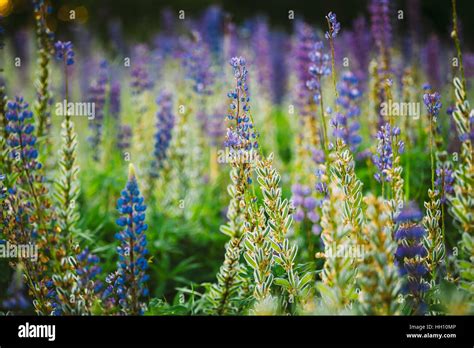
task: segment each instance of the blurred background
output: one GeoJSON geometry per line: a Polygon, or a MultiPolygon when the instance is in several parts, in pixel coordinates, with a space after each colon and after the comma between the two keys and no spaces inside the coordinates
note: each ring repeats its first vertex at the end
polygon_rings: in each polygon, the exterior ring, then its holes
{"type": "MultiPolygon", "coordinates": [[[[183,9],[186,15],[192,18],[199,16],[209,5],[218,5],[226,11],[233,21],[240,24],[256,14],[266,15],[270,21],[271,25],[291,30],[293,23],[288,20],[288,11],[293,10],[298,18],[302,18],[311,23],[318,23],[330,11],[336,12],[338,17],[343,25],[350,23],[359,15],[367,15],[368,0],[332,0],[328,1],[316,0],[237,0],[134,0],[51,0],[55,13],[49,20],[51,28],[55,31],[64,32],[67,26],[69,10],[76,9],[77,20],[92,29],[95,34],[103,40],[107,39],[110,28],[106,21],[114,20],[122,25],[125,37],[146,40],[160,25],[161,18],[160,13],[163,8],[168,8],[176,12],[183,9]]],[[[440,38],[447,39],[451,28],[450,18],[451,0],[420,0],[422,12],[422,16],[419,28],[421,38],[432,32],[439,34],[440,38]]],[[[9,33],[23,27],[33,25],[32,6],[30,0],[0,0],[0,13],[7,17],[6,26],[9,33]]],[[[457,0],[458,12],[465,44],[472,49],[472,37],[474,33],[474,26],[469,24],[474,15],[474,0],[457,0]]],[[[392,0],[392,8],[409,11],[411,0],[392,0]]],[[[405,18],[396,29],[402,32],[408,30],[407,13],[404,13],[405,18]]]]}

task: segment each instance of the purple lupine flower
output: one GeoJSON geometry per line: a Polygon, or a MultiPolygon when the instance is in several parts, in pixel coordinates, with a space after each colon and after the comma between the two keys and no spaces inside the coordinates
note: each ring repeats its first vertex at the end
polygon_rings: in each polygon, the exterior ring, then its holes
{"type": "Polygon", "coordinates": [[[128,51],[127,48],[126,41],[124,37],[122,21],[116,18],[108,22],[107,27],[108,37],[111,43],[114,50],[121,55],[126,56],[128,51]]]}
{"type": "Polygon", "coordinates": [[[110,99],[109,107],[110,113],[113,118],[118,119],[120,118],[121,104],[121,85],[119,81],[115,81],[111,84],[109,101],[110,99]]]}
{"type": "Polygon", "coordinates": [[[202,39],[201,35],[198,31],[193,31],[193,39],[184,43],[185,47],[184,48],[185,53],[182,61],[185,72],[185,76],[193,82],[193,88],[194,92],[200,95],[212,95],[212,86],[214,82],[214,76],[211,65],[212,64],[210,52],[206,43],[202,39]]]}
{"type": "MultiPolygon", "coordinates": [[[[18,70],[21,77],[22,82],[26,83],[29,76],[30,57],[34,56],[30,52],[30,45],[28,45],[29,40],[30,36],[30,32],[26,29],[17,30],[13,36],[12,47],[13,45],[13,53],[14,57],[21,57],[22,65],[23,68],[18,70]]],[[[5,33],[3,28],[0,25],[0,49],[2,49],[4,45],[4,41],[3,37],[5,33]]],[[[0,20],[1,22],[1,15],[0,20]]]]}
{"type": "Polygon", "coordinates": [[[273,31],[271,35],[271,43],[272,63],[274,71],[272,74],[272,93],[274,102],[279,105],[282,101],[287,91],[288,73],[288,61],[289,55],[284,52],[291,52],[291,43],[288,37],[288,35],[283,32],[277,32],[273,31]]]}
{"type": "Polygon", "coordinates": [[[59,41],[57,41],[54,46],[55,48],[55,56],[57,60],[65,61],[67,66],[75,64],[74,63],[74,55],[73,46],[71,42],[69,41],[65,42],[59,41]]]}
{"type": "Polygon", "coordinates": [[[425,106],[426,106],[430,116],[432,117],[436,117],[439,113],[439,111],[442,106],[440,99],[441,99],[440,94],[437,92],[433,93],[425,93],[423,97],[423,99],[425,106]]]}
{"type": "Polygon", "coordinates": [[[398,153],[403,153],[404,147],[404,142],[399,139],[400,133],[400,129],[397,127],[391,128],[389,123],[385,123],[387,124],[381,126],[381,129],[377,133],[378,144],[377,147],[377,153],[373,155],[372,159],[378,170],[378,172],[374,175],[375,179],[379,182],[385,181],[386,182],[390,182],[392,178],[388,175],[388,171],[392,168],[393,158],[393,142],[395,141],[398,148],[398,153]]]}
{"type": "Polygon", "coordinates": [[[305,185],[298,184],[294,184],[292,187],[292,202],[295,207],[295,211],[293,217],[297,222],[301,222],[305,220],[311,224],[311,229],[314,234],[318,234],[320,232],[320,228],[319,224],[320,220],[320,216],[317,210],[321,207],[322,199],[318,199],[313,196],[314,192],[309,186],[305,185]]]}
{"type": "Polygon", "coordinates": [[[258,148],[258,143],[257,141],[258,135],[255,131],[250,116],[250,109],[247,79],[248,71],[246,67],[246,60],[242,57],[233,57],[230,61],[233,71],[234,77],[236,81],[236,88],[227,94],[230,101],[228,119],[235,122],[235,126],[229,127],[227,133],[224,145],[237,154],[244,152],[250,151],[254,148],[258,148]]]}
{"type": "Polygon", "coordinates": [[[151,175],[154,177],[158,176],[158,171],[162,168],[167,157],[167,152],[171,142],[173,128],[175,123],[175,119],[173,111],[173,106],[172,93],[164,92],[156,99],[160,109],[157,115],[157,131],[154,137],[155,138],[154,153],[154,159],[152,163],[152,170],[151,175]]]}
{"type": "Polygon", "coordinates": [[[382,52],[387,49],[391,46],[392,36],[392,31],[390,19],[390,0],[371,0],[369,7],[369,11],[371,15],[371,27],[372,35],[378,48],[380,52],[382,52]]]}
{"type": "Polygon", "coordinates": [[[446,165],[441,166],[436,169],[436,176],[435,185],[436,189],[440,194],[440,199],[442,204],[446,203],[448,197],[454,193],[454,189],[453,185],[455,180],[453,170],[446,165]]]}
{"type": "Polygon", "coordinates": [[[87,99],[89,92],[89,87],[92,80],[91,78],[96,73],[92,70],[94,69],[94,64],[91,64],[93,60],[91,57],[92,47],[92,35],[90,30],[88,30],[86,26],[81,25],[74,27],[74,40],[77,51],[81,53],[81,58],[78,62],[80,73],[79,75],[78,73],[80,89],[82,98],[87,99]]]}
{"type": "Polygon", "coordinates": [[[370,58],[371,46],[371,42],[372,42],[369,29],[366,22],[365,17],[361,16],[354,21],[354,28],[349,41],[350,51],[352,52],[357,63],[357,67],[356,74],[360,81],[365,82],[366,78],[366,71],[368,71],[368,67],[370,58]]]}
{"type": "Polygon", "coordinates": [[[138,185],[134,167],[130,164],[128,181],[117,203],[117,209],[121,215],[116,221],[117,225],[122,229],[114,236],[121,244],[116,248],[119,256],[116,286],[115,290],[117,295],[119,305],[125,313],[134,314],[134,315],[143,314],[145,305],[143,301],[144,297],[148,296],[148,290],[145,284],[150,277],[145,273],[148,268],[148,262],[146,258],[148,253],[146,235],[145,233],[148,227],[145,223],[145,212],[147,207],[144,203],[144,199],[141,195],[138,185]]]}
{"type": "Polygon", "coordinates": [[[399,222],[406,222],[408,221],[417,222],[421,220],[423,216],[422,212],[420,210],[415,202],[411,201],[403,207],[403,208],[397,217],[396,221],[399,222]]]}
{"type": "Polygon", "coordinates": [[[139,95],[145,92],[145,91],[153,89],[154,84],[150,77],[149,71],[150,57],[148,49],[146,45],[138,45],[134,47],[132,58],[131,80],[132,94],[135,95],[139,95]]]}
{"type": "Polygon", "coordinates": [[[311,62],[311,64],[308,69],[309,74],[310,72],[311,78],[306,81],[306,87],[314,93],[313,98],[315,102],[319,102],[321,95],[321,78],[330,74],[331,70],[330,61],[330,56],[327,54],[322,52],[324,47],[323,41],[319,41],[314,44],[313,49],[309,54],[309,58],[311,62]]]}
{"type": "Polygon", "coordinates": [[[88,124],[93,134],[88,139],[92,147],[96,150],[93,157],[95,161],[99,161],[99,146],[102,140],[103,127],[104,111],[106,100],[106,88],[108,81],[108,62],[104,60],[100,62],[98,74],[98,78],[93,82],[89,88],[89,101],[95,104],[95,115],[93,120],[88,124]]]}
{"type": "Polygon", "coordinates": [[[296,38],[296,43],[294,48],[294,52],[296,67],[296,73],[298,81],[297,90],[297,98],[296,102],[299,114],[304,117],[310,115],[310,106],[314,103],[313,98],[313,94],[307,87],[307,81],[311,80],[312,78],[308,68],[311,66],[310,53],[314,50],[314,46],[317,40],[315,31],[306,23],[297,21],[295,26],[296,38]]]}
{"type": "Polygon", "coordinates": [[[355,152],[362,139],[359,134],[360,124],[356,119],[360,114],[360,109],[357,103],[361,96],[361,93],[358,87],[358,79],[352,72],[348,71],[343,74],[341,82],[338,85],[339,96],[336,102],[342,107],[343,112],[337,113],[331,121],[331,124],[334,128],[334,136],[341,139],[350,147],[353,152],[355,152]]]}
{"type": "Polygon", "coordinates": [[[331,12],[330,11],[326,17],[329,25],[329,31],[326,31],[325,35],[326,39],[332,38],[333,39],[336,37],[339,32],[341,27],[339,22],[337,22],[336,15],[335,13],[331,12]]]}
{"type": "Polygon", "coordinates": [[[123,124],[119,126],[119,128],[117,136],[117,146],[121,151],[126,150],[130,148],[132,136],[132,128],[128,125],[123,124]]]}
{"type": "MultiPolygon", "coordinates": [[[[266,18],[260,17],[256,19],[253,30],[253,37],[252,44],[255,58],[258,64],[255,64],[257,68],[257,79],[263,93],[269,98],[273,98],[272,93],[272,80],[273,76],[272,61],[272,53],[270,43],[270,30],[266,18]]],[[[281,58],[281,52],[279,52],[280,60],[281,58]]]]}
{"type": "Polygon", "coordinates": [[[440,59],[441,49],[439,39],[436,35],[431,35],[425,47],[424,52],[424,59],[422,60],[425,64],[425,69],[430,81],[436,88],[440,88],[442,84],[441,71],[440,67],[443,65],[440,63],[440,59]]]}
{"type": "Polygon", "coordinates": [[[422,215],[416,206],[412,205],[403,209],[401,213],[397,216],[396,221],[399,225],[394,237],[397,244],[397,248],[395,252],[395,261],[400,273],[404,278],[403,292],[409,295],[409,299],[412,303],[415,313],[420,315],[426,312],[427,306],[424,299],[424,295],[429,289],[429,285],[425,279],[428,269],[424,258],[429,254],[423,243],[426,233],[425,229],[416,222],[422,215]]]}

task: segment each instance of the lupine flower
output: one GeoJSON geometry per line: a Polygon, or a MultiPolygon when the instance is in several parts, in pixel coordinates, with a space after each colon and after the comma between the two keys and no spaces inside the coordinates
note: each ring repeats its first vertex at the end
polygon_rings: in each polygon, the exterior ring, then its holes
{"type": "Polygon", "coordinates": [[[327,21],[328,19],[329,27],[329,31],[326,31],[325,35],[326,39],[332,38],[333,39],[336,37],[339,32],[341,27],[339,22],[337,22],[336,15],[335,13],[331,12],[330,11],[326,17],[327,21]]]}
{"type": "Polygon", "coordinates": [[[342,107],[343,111],[336,114],[334,118],[331,120],[331,124],[334,128],[333,136],[341,139],[350,147],[353,152],[355,152],[362,139],[359,133],[360,125],[358,121],[353,119],[358,117],[360,113],[360,109],[356,101],[362,96],[358,88],[358,78],[351,72],[345,72],[342,77],[342,81],[339,83],[338,88],[339,96],[336,102],[342,107]]]}
{"type": "Polygon", "coordinates": [[[158,171],[162,168],[167,157],[167,152],[171,142],[172,132],[175,123],[175,119],[173,111],[173,101],[171,93],[164,92],[157,98],[157,104],[159,105],[160,109],[157,115],[157,131],[155,134],[155,141],[154,156],[155,158],[152,163],[152,176],[158,176],[158,171]]]}
{"type": "Polygon", "coordinates": [[[317,38],[315,32],[308,24],[301,22],[296,22],[295,30],[296,34],[296,42],[294,54],[296,58],[296,74],[298,79],[297,94],[297,101],[298,111],[301,116],[305,116],[310,115],[310,105],[314,103],[313,100],[311,91],[307,87],[307,81],[313,79],[308,69],[311,65],[310,54],[314,48],[317,38]]]}
{"type": "Polygon", "coordinates": [[[145,45],[137,45],[134,49],[133,56],[132,54],[133,66],[131,72],[131,81],[132,93],[135,95],[140,95],[145,91],[153,89],[154,84],[150,77],[148,70],[149,60],[150,59],[148,49],[145,45]]]}
{"type": "Polygon", "coordinates": [[[441,76],[440,49],[440,43],[438,38],[436,35],[432,35],[429,40],[425,48],[424,53],[425,58],[421,60],[425,63],[427,75],[435,87],[438,88],[441,86],[442,77],[441,76]]]}
{"type": "Polygon", "coordinates": [[[122,216],[116,220],[117,225],[123,229],[114,236],[121,244],[116,248],[119,256],[117,287],[115,290],[118,297],[120,306],[124,312],[134,314],[143,314],[144,307],[143,298],[149,294],[145,284],[149,277],[146,273],[148,266],[148,262],[146,258],[148,253],[147,245],[147,241],[145,233],[148,227],[145,223],[145,214],[146,206],[143,198],[140,193],[134,167],[130,164],[129,171],[128,181],[117,203],[117,209],[122,216]]]}
{"type": "Polygon", "coordinates": [[[78,282],[81,287],[87,287],[92,285],[92,289],[94,293],[98,293],[102,288],[104,284],[96,278],[101,274],[102,270],[100,264],[100,260],[98,256],[91,253],[89,249],[90,248],[86,248],[77,255],[76,260],[78,265],[76,270],[79,280],[78,282]]]}
{"type": "Polygon", "coordinates": [[[439,111],[442,106],[440,99],[441,99],[440,94],[437,92],[433,93],[425,93],[423,97],[423,100],[431,117],[436,117],[439,113],[439,111]]]}
{"type": "MultiPolygon", "coordinates": [[[[270,43],[270,32],[266,18],[257,18],[253,30],[253,40],[252,40],[255,57],[258,61],[257,68],[257,77],[263,93],[269,98],[273,98],[272,93],[272,80],[273,76],[272,61],[272,53],[270,43]]],[[[279,56],[281,60],[281,51],[279,56]]]]}
{"type": "Polygon", "coordinates": [[[309,90],[315,92],[313,97],[315,102],[319,102],[321,95],[321,88],[320,81],[323,76],[329,75],[331,71],[330,58],[328,54],[322,52],[324,45],[322,41],[319,41],[314,44],[313,49],[309,54],[309,58],[311,62],[311,64],[308,69],[309,74],[310,72],[311,78],[306,81],[306,86],[309,90]]]}
{"type": "Polygon", "coordinates": [[[288,35],[283,32],[272,32],[271,44],[272,60],[273,69],[276,73],[272,73],[272,83],[274,102],[280,105],[287,91],[287,84],[289,76],[289,55],[283,55],[282,59],[281,49],[284,52],[291,52],[291,43],[288,37],[288,35]]]}
{"type": "Polygon", "coordinates": [[[120,125],[118,132],[117,139],[117,147],[121,150],[125,150],[130,148],[130,144],[132,136],[132,128],[128,125],[120,125]]]}
{"type": "Polygon", "coordinates": [[[74,64],[74,55],[73,46],[71,42],[69,41],[65,42],[59,41],[57,41],[54,46],[55,48],[55,56],[57,60],[65,60],[65,61],[68,66],[74,64]]]}
{"type": "Polygon", "coordinates": [[[111,84],[110,93],[110,113],[115,119],[119,119],[121,108],[121,86],[119,81],[115,81],[111,84]]]}
{"type": "Polygon", "coordinates": [[[33,134],[34,127],[30,122],[33,116],[32,112],[29,109],[29,104],[21,97],[16,97],[14,101],[9,101],[7,104],[7,109],[6,118],[9,122],[6,128],[6,130],[9,136],[7,143],[11,148],[15,148],[19,147],[19,152],[14,150],[9,154],[13,158],[19,157],[23,162],[26,170],[35,170],[41,168],[41,164],[37,161],[38,153],[35,147],[36,142],[36,138],[33,134]]]}
{"type": "Polygon", "coordinates": [[[369,7],[369,9],[371,16],[371,27],[372,35],[374,39],[377,46],[381,51],[389,48],[391,44],[392,38],[392,30],[390,20],[389,6],[390,2],[389,0],[371,0],[369,7]]]}
{"type": "Polygon", "coordinates": [[[222,9],[218,6],[211,6],[206,9],[203,15],[201,23],[202,28],[202,32],[206,43],[210,48],[214,55],[217,55],[220,51],[222,43],[222,39],[221,30],[223,19],[223,13],[222,9]]]}
{"type": "Polygon", "coordinates": [[[436,169],[436,174],[435,187],[440,194],[441,194],[440,198],[442,204],[446,203],[449,196],[454,194],[454,186],[453,188],[454,180],[454,175],[453,170],[445,165],[436,169]]]}
{"type": "Polygon", "coordinates": [[[233,57],[230,61],[237,84],[235,89],[228,93],[228,97],[230,100],[229,108],[232,112],[227,115],[228,120],[235,121],[235,126],[228,128],[227,134],[225,142],[225,146],[228,147],[237,154],[239,154],[244,151],[249,151],[253,148],[258,148],[257,136],[250,118],[250,108],[248,92],[247,77],[248,72],[246,66],[246,60],[242,57],[233,57]]]}
{"type": "Polygon", "coordinates": [[[316,224],[320,221],[320,217],[316,209],[321,206],[321,201],[313,197],[313,192],[309,186],[298,184],[294,184],[292,187],[292,200],[296,210],[293,216],[294,220],[301,223],[304,219],[308,219],[312,224],[312,232],[317,235],[320,231],[320,227],[316,224]]]}
{"type": "Polygon", "coordinates": [[[424,228],[415,222],[422,214],[414,205],[402,210],[395,221],[400,224],[394,236],[398,245],[395,254],[396,263],[399,269],[400,276],[406,277],[403,290],[408,296],[414,307],[415,314],[424,314],[427,306],[424,300],[424,295],[429,289],[429,285],[425,280],[428,270],[425,259],[428,253],[423,243],[426,233],[424,228]]]}
{"type": "Polygon", "coordinates": [[[195,93],[202,95],[208,95],[212,94],[212,87],[214,80],[214,76],[211,67],[211,56],[207,44],[203,41],[199,32],[195,31],[193,33],[193,40],[187,41],[184,48],[185,52],[183,59],[183,66],[185,70],[185,76],[193,82],[193,89],[195,93]]]}
{"type": "Polygon", "coordinates": [[[367,78],[365,72],[367,72],[370,58],[371,46],[371,41],[372,43],[370,32],[368,29],[365,17],[361,16],[354,21],[354,30],[349,41],[349,45],[351,46],[351,50],[357,62],[357,67],[356,74],[359,79],[363,82],[365,82],[367,78]]]}
{"type": "Polygon", "coordinates": [[[393,159],[393,140],[397,141],[398,151],[399,153],[403,153],[404,147],[404,142],[398,139],[400,135],[400,130],[398,127],[394,127],[392,131],[390,124],[386,123],[385,125],[381,126],[381,130],[377,132],[378,145],[377,146],[377,153],[373,155],[372,159],[378,170],[378,172],[374,175],[375,179],[379,182],[385,181],[386,182],[390,182],[391,178],[388,172],[392,167],[393,159]]]}
{"type": "Polygon", "coordinates": [[[102,140],[103,127],[104,111],[106,100],[106,88],[108,81],[108,62],[104,60],[100,62],[98,77],[91,85],[89,89],[89,101],[95,104],[95,118],[88,124],[93,133],[88,139],[92,147],[97,150],[94,153],[94,160],[99,161],[99,146],[102,140]]]}

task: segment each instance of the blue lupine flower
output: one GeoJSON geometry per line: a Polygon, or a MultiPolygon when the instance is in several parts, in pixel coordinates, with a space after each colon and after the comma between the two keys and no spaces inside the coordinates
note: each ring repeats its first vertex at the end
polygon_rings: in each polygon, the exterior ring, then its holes
{"type": "Polygon", "coordinates": [[[35,147],[36,142],[36,138],[33,134],[34,127],[31,123],[33,115],[31,111],[29,111],[29,104],[21,97],[16,97],[15,100],[7,102],[7,107],[6,118],[8,122],[6,127],[6,131],[9,135],[7,143],[12,149],[9,155],[13,158],[17,158],[17,156],[23,161],[26,170],[35,170],[41,168],[41,164],[37,161],[38,153],[35,147]]]}
{"type": "Polygon", "coordinates": [[[337,22],[336,15],[335,13],[331,12],[330,11],[326,17],[329,23],[329,31],[326,31],[325,35],[326,39],[332,38],[333,39],[336,37],[339,32],[341,27],[339,22],[337,22]]]}
{"type": "Polygon", "coordinates": [[[396,221],[399,225],[394,237],[397,244],[397,248],[395,252],[395,258],[399,271],[400,275],[404,277],[404,285],[403,290],[408,296],[413,305],[416,314],[424,314],[427,308],[427,306],[424,300],[424,295],[429,288],[429,286],[424,277],[429,272],[425,261],[428,252],[423,243],[426,233],[425,229],[416,222],[423,216],[417,207],[412,204],[403,209],[396,219],[396,221]]]}
{"type": "Polygon", "coordinates": [[[202,17],[201,23],[202,31],[206,43],[210,48],[214,55],[219,55],[222,44],[222,30],[224,14],[222,10],[219,6],[212,5],[207,8],[204,13],[202,17]]]}
{"type": "Polygon", "coordinates": [[[187,41],[185,44],[185,54],[183,58],[183,65],[185,72],[187,78],[193,81],[193,89],[197,94],[206,95],[212,94],[212,90],[211,88],[214,82],[214,75],[211,68],[211,55],[207,43],[203,41],[199,32],[193,30],[193,40],[187,41]]]}
{"type": "Polygon", "coordinates": [[[310,91],[314,91],[314,95],[313,97],[315,102],[319,102],[321,94],[321,78],[330,74],[331,70],[330,61],[330,56],[327,54],[322,52],[324,45],[322,41],[319,41],[314,44],[313,49],[309,54],[309,58],[312,64],[309,67],[308,71],[312,77],[306,82],[306,86],[310,91]]]}
{"type": "Polygon", "coordinates": [[[85,248],[76,256],[77,262],[76,272],[78,276],[78,284],[83,287],[88,286],[92,281],[92,289],[96,294],[101,290],[103,286],[102,282],[97,279],[97,275],[98,277],[102,271],[102,269],[100,266],[100,260],[98,256],[91,253],[89,248],[85,248]]]}
{"type": "Polygon", "coordinates": [[[341,139],[350,147],[353,152],[355,152],[362,139],[359,133],[360,125],[358,121],[354,120],[360,113],[360,109],[357,103],[358,99],[360,99],[361,93],[358,88],[358,78],[351,72],[345,72],[342,77],[342,81],[338,85],[339,96],[337,102],[342,108],[342,112],[336,114],[334,118],[332,118],[330,123],[334,128],[333,135],[337,138],[341,139]]]}
{"type": "Polygon", "coordinates": [[[313,102],[312,98],[313,96],[311,92],[307,87],[307,81],[312,79],[309,69],[311,64],[310,53],[313,49],[317,39],[315,31],[307,23],[296,21],[295,29],[296,37],[296,44],[294,53],[296,60],[296,74],[298,79],[297,92],[297,101],[298,111],[301,116],[307,116],[311,114],[310,107],[313,102]]]}
{"type": "Polygon", "coordinates": [[[431,117],[436,117],[439,113],[439,111],[442,106],[440,99],[441,99],[440,94],[437,92],[433,93],[425,93],[423,97],[424,103],[426,106],[431,117]]]}
{"type": "Polygon", "coordinates": [[[230,61],[230,63],[233,68],[233,72],[236,83],[236,88],[228,93],[228,97],[231,101],[229,105],[230,112],[227,116],[228,120],[236,121],[233,126],[228,128],[225,142],[225,146],[230,148],[235,153],[240,153],[244,151],[250,151],[254,148],[258,148],[258,144],[257,139],[258,135],[254,130],[253,124],[250,117],[250,108],[248,92],[246,60],[242,57],[233,57],[230,61]]]}
{"type": "Polygon", "coordinates": [[[445,165],[436,169],[436,176],[435,185],[436,189],[440,194],[440,199],[442,204],[446,203],[448,197],[454,193],[454,189],[453,185],[455,179],[453,174],[453,170],[445,165]]]}
{"type": "Polygon", "coordinates": [[[400,129],[394,126],[392,130],[389,123],[384,124],[386,125],[382,125],[380,131],[377,132],[378,145],[377,146],[377,153],[373,155],[372,159],[378,170],[378,171],[374,176],[377,181],[382,182],[382,181],[389,182],[392,180],[388,172],[392,167],[393,159],[393,140],[397,143],[399,153],[403,153],[404,147],[404,142],[401,140],[399,140],[400,133],[400,129]]]}
{"type": "Polygon", "coordinates": [[[157,114],[157,131],[155,134],[154,159],[152,163],[152,176],[158,176],[158,171],[162,168],[167,157],[167,152],[171,142],[172,132],[175,122],[175,117],[173,111],[173,105],[172,94],[165,91],[158,97],[156,101],[160,108],[159,112],[157,114]]]}
{"type": "Polygon", "coordinates": [[[148,290],[145,285],[148,278],[146,271],[148,267],[148,263],[146,258],[148,253],[146,236],[145,232],[148,227],[145,223],[145,214],[146,206],[140,192],[138,185],[134,167],[130,164],[128,181],[117,203],[117,209],[121,215],[116,221],[117,225],[123,228],[114,236],[121,244],[116,248],[119,256],[117,275],[117,286],[115,290],[118,297],[119,304],[124,312],[134,314],[143,314],[144,306],[143,297],[148,296],[148,290]]]}
{"type": "Polygon", "coordinates": [[[54,46],[55,48],[55,56],[57,60],[65,60],[65,61],[68,66],[74,64],[74,55],[73,46],[71,42],[69,41],[65,42],[59,41],[57,41],[54,46]]]}

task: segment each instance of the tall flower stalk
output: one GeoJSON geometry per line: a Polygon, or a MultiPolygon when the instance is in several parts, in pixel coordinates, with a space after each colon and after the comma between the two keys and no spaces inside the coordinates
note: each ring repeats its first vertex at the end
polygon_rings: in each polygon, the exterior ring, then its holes
{"type": "Polygon", "coordinates": [[[150,276],[146,274],[148,267],[147,255],[148,255],[146,232],[148,226],[145,222],[145,216],[146,206],[140,192],[134,166],[130,163],[127,183],[117,203],[117,209],[121,215],[116,221],[117,225],[122,229],[114,236],[121,244],[116,248],[119,256],[115,293],[117,297],[120,308],[126,314],[138,315],[144,313],[145,307],[144,298],[148,296],[148,291],[146,283],[150,276]]]}
{"type": "Polygon", "coordinates": [[[467,293],[470,300],[474,299],[474,264],[472,256],[474,253],[474,200],[471,195],[474,189],[474,167],[472,137],[471,139],[473,120],[474,114],[468,103],[465,90],[460,79],[455,78],[454,83],[456,98],[456,107],[453,113],[453,117],[461,143],[461,159],[454,173],[455,180],[453,186],[454,194],[449,198],[450,206],[449,211],[454,218],[456,224],[461,232],[461,239],[459,243],[461,253],[458,257],[458,265],[461,274],[460,285],[467,293]]]}
{"type": "Polygon", "coordinates": [[[296,245],[291,245],[287,235],[290,233],[293,221],[290,203],[287,199],[283,199],[281,189],[279,186],[281,178],[278,172],[273,166],[273,156],[272,154],[266,159],[258,160],[257,171],[257,176],[263,196],[263,203],[268,219],[267,223],[270,230],[270,243],[273,250],[273,258],[275,263],[282,267],[285,272],[285,277],[279,277],[275,279],[275,283],[281,286],[288,296],[286,305],[294,303],[299,304],[303,303],[309,292],[309,284],[313,277],[311,273],[309,272],[301,276],[295,268],[295,261],[298,249],[296,245]]]}
{"type": "Polygon", "coordinates": [[[48,111],[50,95],[49,84],[50,71],[49,67],[50,59],[50,55],[53,49],[52,44],[52,40],[54,35],[47,26],[46,21],[46,17],[50,10],[50,9],[44,0],[33,0],[35,16],[36,30],[38,50],[38,56],[37,79],[35,84],[37,99],[35,105],[35,113],[37,120],[37,135],[40,139],[47,133],[50,126],[50,112],[48,111]]]}
{"type": "Polygon", "coordinates": [[[401,311],[401,306],[399,300],[401,286],[395,265],[394,254],[396,250],[397,244],[388,227],[390,224],[390,210],[383,199],[371,194],[364,198],[364,202],[366,206],[365,214],[367,219],[362,229],[363,238],[367,241],[364,250],[365,256],[359,266],[357,282],[360,287],[359,299],[360,303],[360,310],[363,314],[376,315],[398,315],[401,311]]]}
{"type": "MultiPolygon", "coordinates": [[[[66,111],[65,120],[61,123],[62,133],[61,131],[63,145],[60,151],[61,158],[59,163],[60,171],[60,175],[59,180],[55,183],[56,188],[55,197],[60,208],[58,211],[59,223],[64,235],[69,236],[74,230],[79,217],[76,204],[79,194],[79,186],[77,181],[77,177],[79,170],[77,163],[77,136],[74,128],[74,124],[68,111],[66,111]]],[[[55,44],[56,54],[56,59],[62,62],[65,77],[65,103],[68,104],[69,94],[68,67],[74,64],[74,52],[71,42],[63,42],[59,41],[55,44]]]]}
{"type": "Polygon", "coordinates": [[[250,111],[247,80],[248,73],[245,58],[233,57],[230,62],[236,83],[236,87],[227,94],[230,101],[228,119],[231,123],[227,131],[225,145],[230,149],[229,160],[232,168],[230,176],[232,182],[228,189],[231,199],[227,213],[228,223],[220,228],[223,233],[230,237],[230,241],[226,244],[225,260],[217,275],[217,283],[212,285],[208,295],[212,313],[220,315],[225,314],[231,314],[236,312],[236,303],[239,298],[238,294],[242,283],[240,259],[243,249],[243,242],[246,222],[249,221],[248,212],[250,196],[249,188],[252,182],[252,163],[247,159],[252,158],[254,150],[258,147],[257,138],[250,115],[250,111]]]}

